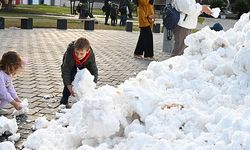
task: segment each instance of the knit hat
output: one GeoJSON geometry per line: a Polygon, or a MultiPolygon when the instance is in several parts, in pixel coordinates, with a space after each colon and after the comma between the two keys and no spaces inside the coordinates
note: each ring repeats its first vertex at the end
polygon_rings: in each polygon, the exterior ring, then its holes
{"type": "Polygon", "coordinates": [[[210,27],[211,30],[219,31],[223,30],[223,28],[221,24],[220,23],[216,23],[212,26],[214,27],[210,27]]]}

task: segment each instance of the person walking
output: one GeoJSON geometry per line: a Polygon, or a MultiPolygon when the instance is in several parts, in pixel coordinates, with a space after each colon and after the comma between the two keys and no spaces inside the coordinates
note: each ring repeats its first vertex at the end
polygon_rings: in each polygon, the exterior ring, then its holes
{"type": "Polygon", "coordinates": [[[192,29],[195,29],[197,25],[198,21],[198,17],[201,13],[205,13],[209,15],[213,14],[212,13],[210,7],[207,5],[201,5],[194,0],[173,0],[172,5],[180,12],[180,19],[177,26],[173,29],[174,40],[175,42],[173,50],[171,54],[171,58],[172,57],[179,55],[183,55],[186,46],[184,42],[185,38],[190,34],[191,34],[192,29]]]}
{"type": "Polygon", "coordinates": [[[110,0],[106,0],[104,1],[105,15],[106,15],[105,20],[105,25],[110,25],[108,23],[109,15],[110,17],[111,5],[111,1],[110,0]]]}
{"type": "Polygon", "coordinates": [[[136,47],[134,53],[134,57],[137,58],[143,58],[143,52],[144,54],[144,59],[147,60],[155,60],[153,50],[153,35],[151,29],[152,26],[155,18],[154,15],[153,1],[151,0],[138,0],[137,3],[137,9],[139,25],[140,29],[140,33],[136,47]]]}

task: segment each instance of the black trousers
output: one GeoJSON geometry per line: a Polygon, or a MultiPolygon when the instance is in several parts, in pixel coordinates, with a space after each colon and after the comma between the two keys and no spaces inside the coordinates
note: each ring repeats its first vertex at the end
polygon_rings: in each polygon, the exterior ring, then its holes
{"type": "MultiPolygon", "coordinates": [[[[64,85],[64,88],[62,94],[63,95],[60,101],[60,104],[65,104],[65,106],[68,102],[68,99],[71,94],[66,85],[64,85]]],[[[77,68],[76,67],[74,68],[73,69],[71,73],[71,83],[73,81],[77,72],[77,68]]]]}
{"type": "Polygon", "coordinates": [[[109,17],[110,15],[110,11],[106,11],[105,14],[106,15],[105,20],[105,24],[109,23],[108,22],[109,17]]]}
{"type": "Polygon", "coordinates": [[[153,51],[153,35],[151,29],[151,27],[149,26],[147,27],[140,27],[140,33],[136,47],[135,51],[134,52],[135,55],[143,55],[143,51],[144,53],[144,57],[152,57],[154,56],[153,51]]]}

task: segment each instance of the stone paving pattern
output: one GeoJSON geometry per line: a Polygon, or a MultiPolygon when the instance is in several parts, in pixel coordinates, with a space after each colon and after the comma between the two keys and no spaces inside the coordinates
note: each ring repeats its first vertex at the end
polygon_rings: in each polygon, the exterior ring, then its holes
{"type": "MultiPolygon", "coordinates": [[[[49,120],[53,119],[55,115],[63,87],[60,67],[63,55],[67,47],[68,43],[80,37],[86,37],[90,42],[96,56],[96,60],[99,71],[98,87],[108,84],[114,86],[118,85],[131,77],[135,77],[138,72],[145,70],[150,62],[133,58],[133,52],[135,48],[139,34],[139,32],[113,31],[107,30],[88,31],[77,29],[66,30],[48,29],[35,29],[31,30],[11,29],[7,29],[3,30],[0,30],[0,37],[1,41],[0,46],[0,55],[7,51],[13,50],[28,58],[29,62],[26,66],[24,71],[14,79],[14,85],[19,97],[23,99],[27,98],[29,103],[29,112],[27,115],[26,121],[21,121],[19,124],[19,128],[18,133],[21,133],[21,139],[15,144],[17,149],[21,149],[23,141],[33,132],[31,128],[38,117],[46,116],[49,120]],[[48,96],[51,98],[45,99],[43,96],[48,96]]],[[[162,51],[163,33],[154,33],[154,53],[156,58],[160,61],[167,59],[168,55],[162,51]]],[[[14,110],[9,104],[2,113],[9,118],[12,118],[11,114],[14,110]]]]}

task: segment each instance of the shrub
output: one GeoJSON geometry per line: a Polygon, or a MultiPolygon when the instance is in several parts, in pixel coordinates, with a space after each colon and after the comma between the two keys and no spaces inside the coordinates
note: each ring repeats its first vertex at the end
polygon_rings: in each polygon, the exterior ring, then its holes
{"type": "Polygon", "coordinates": [[[238,13],[238,18],[244,13],[245,13],[249,12],[250,8],[249,5],[250,7],[250,0],[236,0],[235,5],[233,9],[234,14],[235,13],[238,13]]]}
{"type": "Polygon", "coordinates": [[[210,3],[210,7],[213,8],[219,7],[222,11],[225,7],[226,5],[227,4],[223,1],[225,0],[212,0],[210,3]]]}

